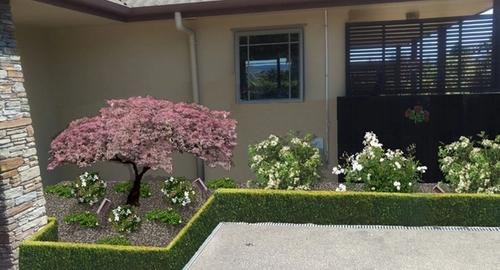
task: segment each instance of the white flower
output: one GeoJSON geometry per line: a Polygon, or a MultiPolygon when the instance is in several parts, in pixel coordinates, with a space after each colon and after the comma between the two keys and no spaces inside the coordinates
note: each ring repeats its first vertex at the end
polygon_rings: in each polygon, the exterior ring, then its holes
{"type": "Polygon", "coordinates": [[[425,173],[427,169],[427,167],[425,166],[419,166],[416,168],[418,172],[425,173]]]}
{"type": "Polygon", "coordinates": [[[398,169],[401,169],[401,167],[400,163],[396,161],[395,163],[395,167],[398,169]]]}
{"type": "Polygon", "coordinates": [[[347,187],[343,184],[339,184],[339,185],[336,189],[337,192],[345,192],[347,187]]]}
{"type": "Polygon", "coordinates": [[[264,158],[260,155],[256,155],[253,157],[253,161],[257,163],[260,163],[263,159],[264,158]]]}
{"type": "Polygon", "coordinates": [[[398,181],[395,181],[393,184],[399,192],[400,188],[401,190],[401,183],[398,181]]]}
{"type": "Polygon", "coordinates": [[[363,143],[365,146],[369,146],[377,148],[381,148],[383,145],[380,143],[379,142],[377,137],[375,133],[371,132],[366,132],[364,136],[364,140],[363,143]]]}
{"type": "Polygon", "coordinates": [[[344,169],[343,169],[339,166],[335,166],[337,167],[333,167],[332,172],[332,174],[339,175],[344,173],[344,169]]]}
{"type": "Polygon", "coordinates": [[[374,191],[375,191],[375,187],[371,187],[371,190],[374,191]]]}
{"type": "Polygon", "coordinates": [[[361,171],[363,168],[363,166],[356,161],[353,161],[352,165],[352,169],[355,171],[361,171]]]}

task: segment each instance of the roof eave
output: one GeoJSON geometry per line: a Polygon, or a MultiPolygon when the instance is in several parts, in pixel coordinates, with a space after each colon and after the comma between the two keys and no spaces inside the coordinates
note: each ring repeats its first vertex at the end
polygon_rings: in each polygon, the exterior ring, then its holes
{"type": "Polygon", "coordinates": [[[271,0],[233,1],[229,2],[221,1],[213,1],[194,3],[163,5],[159,6],[137,7],[131,8],[105,0],[35,0],[37,1],[106,18],[126,22],[166,19],[171,19],[176,11],[182,12],[184,18],[248,13],[317,8],[336,6],[361,5],[372,4],[417,1],[420,0],[271,0]]]}

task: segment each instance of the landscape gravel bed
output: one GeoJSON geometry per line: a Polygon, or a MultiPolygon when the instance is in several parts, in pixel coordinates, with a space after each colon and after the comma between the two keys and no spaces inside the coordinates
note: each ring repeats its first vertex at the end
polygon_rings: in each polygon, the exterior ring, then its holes
{"type": "MultiPolygon", "coordinates": [[[[142,223],[139,230],[126,235],[133,245],[144,246],[156,246],[160,247],[165,246],[170,242],[201,206],[205,201],[199,193],[195,201],[187,206],[180,208],[183,223],[180,225],[171,225],[150,221],[145,218],[145,214],[149,211],[155,209],[165,209],[173,206],[169,204],[163,195],[160,190],[161,182],[157,180],[151,181],[144,181],[149,183],[150,189],[152,195],[148,198],[140,198],[141,206],[136,209],[137,213],[142,219],[142,223]]],[[[46,204],[48,216],[56,217],[58,221],[59,242],[68,242],[93,243],[102,238],[109,236],[115,236],[119,235],[111,226],[107,221],[100,224],[98,228],[94,229],[82,228],[78,225],[72,225],[66,224],[63,220],[66,215],[79,212],[90,211],[95,213],[99,206],[98,204],[91,207],[87,205],[79,204],[75,198],[64,198],[49,194],[45,194],[47,204],[46,204]]],[[[105,197],[111,200],[113,208],[126,202],[127,193],[118,193],[113,190],[114,183],[109,183],[105,197]]]]}

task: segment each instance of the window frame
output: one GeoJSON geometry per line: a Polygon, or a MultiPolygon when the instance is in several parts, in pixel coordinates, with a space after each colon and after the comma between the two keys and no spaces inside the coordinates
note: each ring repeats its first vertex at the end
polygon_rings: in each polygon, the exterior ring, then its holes
{"type": "Polygon", "coordinates": [[[304,69],[305,64],[304,57],[304,25],[289,25],[285,26],[281,26],[253,28],[233,29],[234,35],[234,47],[235,51],[234,55],[235,59],[236,97],[236,103],[241,104],[275,103],[299,103],[304,102],[305,91],[304,74],[305,74],[304,69]],[[240,68],[240,47],[239,38],[243,36],[247,36],[267,34],[283,34],[286,33],[297,33],[299,37],[298,45],[299,43],[299,98],[273,98],[265,99],[245,100],[241,99],[240,68]]]}

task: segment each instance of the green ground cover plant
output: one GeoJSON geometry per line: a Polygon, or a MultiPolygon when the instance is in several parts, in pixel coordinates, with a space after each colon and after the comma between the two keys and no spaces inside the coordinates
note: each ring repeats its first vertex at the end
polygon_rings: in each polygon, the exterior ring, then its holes
{"type": "Polygon", "coordinates": [[[228,188],[237,188],[237,184],[236,184],[235,180],[232,179],[227,177],[223,177],[225,178],[214,179],[207,181],[206,186],[211,189],[228,188]]]}
{"type": "Polygon", "coordinates": [[[64,219],[64,223],[65,222],[69,224],[77,224],[82,227],[85,228],[95,228],[99,226],[97,215],[88,211],[84,212],[71,214],[67,215],[64,219]]]}
{"type": "Polygon", "coordinates": [[[53,194],[59,196],[59,197],[70,198],[74,197],[74,193],[72,184],[66,183],[59,183],[57,184],[51,185],[44,188],[44,192],[47,194],[53,194]]]}
{"type": "Polygon", "coordinates": [[[165,210],[160,209],[156,209],[146,213],[146,219],[152,221],[156,221],[161,223],[173,225],[177,225],[182,223],[182,218],[179,212],[176,210],[170,208],[165,210]]]}

